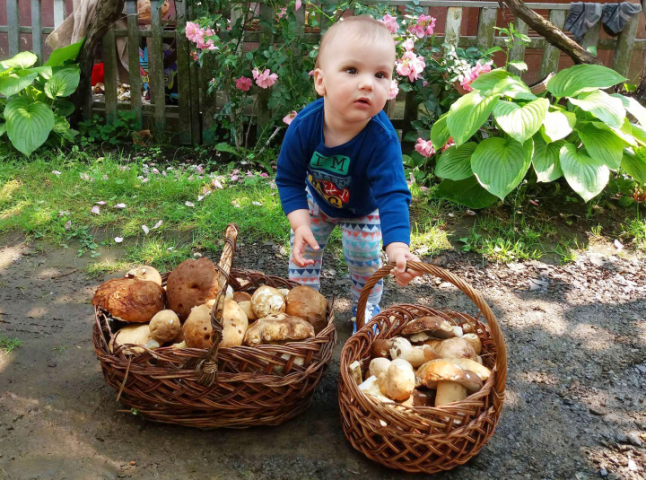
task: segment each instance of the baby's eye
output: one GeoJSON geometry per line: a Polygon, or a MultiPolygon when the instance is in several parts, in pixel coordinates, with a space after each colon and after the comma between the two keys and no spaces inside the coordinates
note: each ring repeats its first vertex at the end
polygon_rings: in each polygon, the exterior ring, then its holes
{"type": "Polygon", "coordinates": [[[357,72],[356,68],[352,67],[346,69],[346,72],[353,75],[357,73],[357,72]]]}
{"type": "Polygon", "coordinates": [[[376,74],[376,77],[380,79],[387,79],[387,74],[384,73],[384,72],[380,72],[376,74]]]}

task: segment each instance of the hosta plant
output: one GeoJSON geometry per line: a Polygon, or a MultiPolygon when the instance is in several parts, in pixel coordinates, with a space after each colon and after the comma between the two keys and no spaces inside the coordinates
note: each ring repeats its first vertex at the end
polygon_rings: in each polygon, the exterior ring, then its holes
{"type": "Polygon", "coordinates": [[[431,138],[434,148],[439,151],[451,138],[455,145],[446,148],[437,161],[435,174],[443,180],[437,190],[437,195],[474,208],[483,208],[503,199],[520,184],[532,167],[538,182],[551,182],[563,177],[574,191],[587,202],[601,192],[608,183],[611,171],[622,169],[643,185],[646,179],[646,109],[635,100],[616,93],[609,93],[604,90],[625,81],[624,77],[606,67],[595,65],[575,65],[556,74],[547,83],[547,91],[535,95],[521,79],[502,68],[480,75],[471,85],[473,91],[461,97],[432,127],[431,138]],[[630,123],[629,114],[639,123],[630,123]]]}
{"type": "Polygon", "coordinates": [[[76,58],[83,43],[78,43],[53,51],[48,60],[43,66],[34,66],[39,58],[31,52],[22,52],[10,59],[0,62],[0,93],[6,98],[0,97],[0,140],[6,133],[13,147],[28,156],[47,141],[51,134],[62,140],[73,140],[76,132],[70,128],[67,118],[74,110],[74,105],[66,99],[78,88],[80,73],[78,66],[72,63],[76,58]]]}

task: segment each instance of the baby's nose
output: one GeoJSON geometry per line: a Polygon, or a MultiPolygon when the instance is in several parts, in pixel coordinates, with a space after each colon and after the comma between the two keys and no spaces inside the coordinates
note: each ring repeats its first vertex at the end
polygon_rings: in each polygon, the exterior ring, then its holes
{"type": "Polygon", "coordinates": [[[362,77],[360,81],[359,88],[363,90],[373,90],[374,86],[372,76],[365,76],[367,77],[362,77]]]}

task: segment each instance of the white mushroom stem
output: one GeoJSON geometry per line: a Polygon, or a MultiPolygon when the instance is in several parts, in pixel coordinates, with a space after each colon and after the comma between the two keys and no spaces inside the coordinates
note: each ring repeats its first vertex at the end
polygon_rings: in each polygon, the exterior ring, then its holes
{"type": "Polygon", "coordinates": [[[377,377],[371,376],[361,384],[358,387],[364,394],[369,395],[385,403],[390,403],[393,401],[382,394],[380,389],[377,383],[377,377]]]}
{"type": "Polygon", "coordinates": [[[435,406],[439,406],[462,400],[467,397],[467,388],[456,382],[446,381],[443,382],[438,382],[435,404],[435,406]]]}

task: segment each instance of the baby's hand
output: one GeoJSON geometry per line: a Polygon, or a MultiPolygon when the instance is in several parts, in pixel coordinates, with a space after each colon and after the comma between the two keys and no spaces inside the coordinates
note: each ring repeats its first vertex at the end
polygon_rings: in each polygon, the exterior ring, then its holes
{"type": "Polygon", "coordinates": [[[310,265],[314,265],[314,259],[306,259],[303,255],[308,244],[313,250],[319,250],[319,246],[309,225],[302,225],[295,230],[292,251],[292,257],[295,264],[301,267],[304,267],[310,265]]]}
{"type": "Polygon", "coordinates": [[[423,275],[423,273],[412,270],[406,271],[406,267],[407,261],[413,261],[420,262],[419,258],[411,253],[407,244],[400,242],[393,242],[386,246],[386,251],[389,262],[396,262],[396,267],[391,272],[395,277],[398,285],[405,286],[415,277],[423,275]]]}

